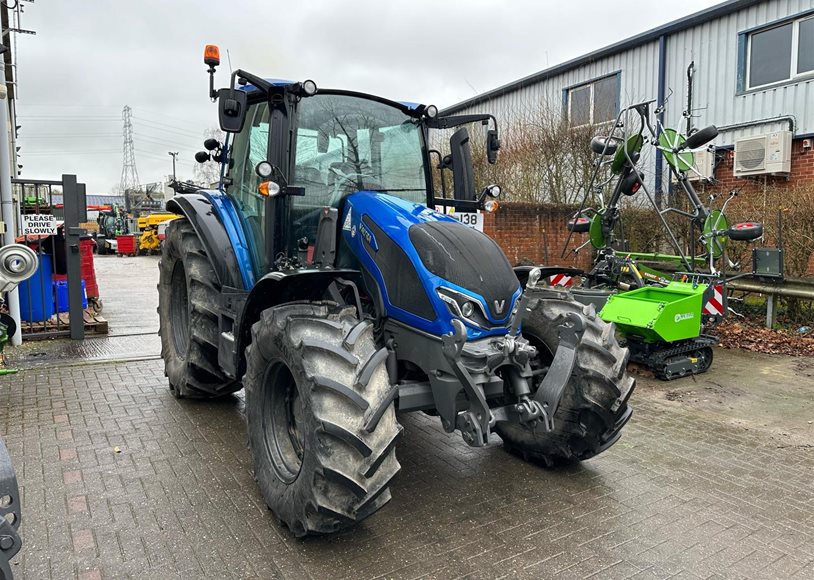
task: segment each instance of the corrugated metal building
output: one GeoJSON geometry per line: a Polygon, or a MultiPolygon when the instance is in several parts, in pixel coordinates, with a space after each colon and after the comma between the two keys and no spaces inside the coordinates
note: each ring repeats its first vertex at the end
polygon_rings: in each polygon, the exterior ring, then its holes
{"type": "MultiPolygon", "coordinates": [[[[668,100],[664,126],[684,128],[682,114],[687,104],[688,66],[694,64],[692,99],[695,128],[713,124],[723,129],[714,143],[720,147],[732,146],[739,137],[764,134],[792,127],[795,140],[814,136],[814,0],[731,0],[705,10],[489,91],[447,108],[442,113],[491,112],[504,121],[521,112],[533,111],[543,105],[560,107],[572,124],[600,123],[615,118],[620,106],[649,99],[668,100]]],[[[656,170],[656,189],[662,185],[656,170]]]]}

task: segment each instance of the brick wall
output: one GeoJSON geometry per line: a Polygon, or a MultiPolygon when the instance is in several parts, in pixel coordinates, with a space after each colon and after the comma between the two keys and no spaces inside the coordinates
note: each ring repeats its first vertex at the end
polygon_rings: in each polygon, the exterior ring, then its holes
{"type": "MultiPolygon", "coordinates": [[[[574,214],[577,208],[568,206],[542,205],[518,203],[502,203],[497,213],[484,215],[484,233],[495,239],[507,256],[512,265],[530,262],[536,264],[578,266],[584,268],[590,267],[592,250],[589,244],[575,257],[572,252],[566,259],[560,257],[568,234],[566,223],[574,214]]],[[[586,234],[574,234],[568,249],[575,248],[588,239],[586,234]]]]}

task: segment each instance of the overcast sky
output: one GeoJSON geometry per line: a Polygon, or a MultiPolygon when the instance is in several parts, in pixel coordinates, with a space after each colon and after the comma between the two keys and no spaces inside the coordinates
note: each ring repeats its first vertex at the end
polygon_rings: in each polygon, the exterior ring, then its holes
{"type": "Polygon", "coordinates": [[[88,193],[106,193],[120,181],[122,162],[122,109],[126,104],[133,108],[137,167],[141,183],[158,181],[171,172],[170,151],[179,151],[178,174],[181,179],[192,178],[194,152],[200,149],[205,129],[217,126],[216,107],[207,99],[208,77],[202,59],[203,45],[213,42],[221,47],[222,63],[216,81],[222,87],[228,82],[227,48],[233,65],[266,77],[315,80],[318,86],[359,90],[391,98],[445,106],[715,4],[712,0],[690,0],[652,5],[641,0],[588,1],[476,0],[414,0],[298,1],[285,4],[275,0],[40,0],[26,5],[21,27],[37,31],[37,36],[17,35],[18,109],[23,177],[50,178],[72,172],[88,185],[88,193]]]}

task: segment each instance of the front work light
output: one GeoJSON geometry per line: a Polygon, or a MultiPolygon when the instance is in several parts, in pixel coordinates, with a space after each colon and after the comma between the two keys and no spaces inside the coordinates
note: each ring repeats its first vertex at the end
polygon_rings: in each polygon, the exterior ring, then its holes
{"type": "Polygon", "coordinates": [[[317,87],[314,81],[309,79],[302,83],[302,91],[306,96],[310,96],[314,95],[317,91],[317,87]]]}
{"type": "Polygon", "coordinates": [[[272,175],[273,171],[273,166],[267,161],[261,161],[256,165],[255,170],[256,174],[260,177],[264,179],[268,179],[272,175]]]}

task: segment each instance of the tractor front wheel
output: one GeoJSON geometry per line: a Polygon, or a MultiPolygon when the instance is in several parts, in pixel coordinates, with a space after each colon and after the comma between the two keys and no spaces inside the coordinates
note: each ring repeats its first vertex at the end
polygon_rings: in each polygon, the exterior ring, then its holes
{"type": "Polygon", "coordinates": [[[550,365],[559,343],[559,325],[566,320],[566,314],[572,313],[581,319],[585,331],[577,347],[577,361],[553,418],[554,430],[547,433],[541,428],[532,429],[524,424],[509,422],[497,422],[496,429],[506,448],[527,458],[541,461],[547,466],[584,460],[597,455],[619,440],[621,430],[633,412],[627,403],[636,382],[626,371],[629,355],[628,350],[620,346],[615,336],[615,326],[600,319],[593,308],[574,301],[551,298],[543,291],[538,296],[532,295],[529,305],[529,311],[523,321],[522,334],[539,351],[535,366],[540,369],[550,365]]]}
{"type": "Polygon", "coordinates": [[[257,483],[269,508],[296,536],[330,533],[358,522],[375,512],[390,500],[389,484],[400,468],[393,449],[402,429],[395,416],[394,401],[396,389],[390,385],[385,366],[387,351],[376,347],[370,322],[356,320],[353,308],[344,308],[332,303],[294,303],[267,309],[252,329],[252,342],[247,349],[247,370],[244,378],[247,426],[257,483]]]}
{"type": "Polygon", "coordinates": [[[175,219],[167,229],[166,244],[159,264],[160,280],[158,285],[159,301],[159,332],[161,340],[161,353],[172,394],[178,398],[213,398],[234,392],[242,388],[240,382],[232,380],[224,375],[218,365],[218,306],[220,285],[200,240],[189,222],[184,219],[175,219]]]}

